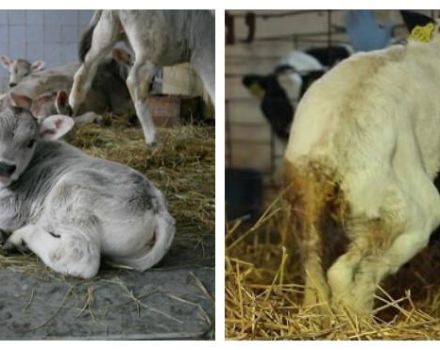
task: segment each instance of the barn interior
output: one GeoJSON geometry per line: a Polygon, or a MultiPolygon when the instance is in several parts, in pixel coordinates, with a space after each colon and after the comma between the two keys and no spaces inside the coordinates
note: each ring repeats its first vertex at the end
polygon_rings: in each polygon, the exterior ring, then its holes
{"type": "MultiPolygon", "coordinates": [[[[301,301],[304,289],[298,243],[288,224],[288,212],[283,204],[283,155],[295,109],[309,86],[332,67],[356,52],[382,49],[395,44],[404,44],[412,27],[411,17],[396,10],[360,11],[307,10],[295,11],[264,10],[254,11],[231,10],[226,12],[226,48],[225,53],[226,95],[226,155],[226,338],[234,339],[440,339],[440,294],[439,263],[440,245],[434,232],[430,245],[394,275],[386,279],[376,296],[375,317],[373,322],[365,323],[346,315],[327,325],[320,324],[321,315],[302,307],[301,301]]],[[[438,18],[438,11],[416,10],[412,13],[438,18]]]]}
{"type": "MultiPolygon", "coordinates": [[[[146,175],[164,194],[168,201],[170,213],[176,220],[176,237],[170,251],[158,265],[147,271],[140,273],[104,263],[98,275],[90,280],[83,280],[58,274],[48,268],[32,254],[7,254],[0,245],[0,275],[4,282],[0,290],[0,339],[72,339],[117,340],[170,339],[212,339],[214,335],[214,198],[215,179],[214,166],[214,110],[212,104],[206,100],[201,81],[188,64],[161,69],[154,80],[149,103],[160,139],[158,147],[146,147],[144,136],[136,118],[126,115],[103,114],[103,122],[76,127],[68,141],[88,154],[126,164],[146,175]]],[[[0,15],[0,55],[31,60],[45,60],[47,69],[78,61],[78,45],[81,34],[93,16],[93,11],[61,10],[1,10],[0,15]]],[[[0,66],[0,92],[8,92],[8,72],[0,66]]]]}

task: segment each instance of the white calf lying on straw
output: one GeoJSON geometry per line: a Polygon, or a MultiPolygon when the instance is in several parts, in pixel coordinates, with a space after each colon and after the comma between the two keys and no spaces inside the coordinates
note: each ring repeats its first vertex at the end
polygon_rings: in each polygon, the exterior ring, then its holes
{"type": "Polygon", "coordinates": [[[101,255],[110,260],[141,271],[150,268],[161,260],[170,247],[175,231],[174,220],[167,211],[165,199],[161,192],[140,173],[124,165],[88,156],[76,148],[57,140],[73,127],[73,119],[60,115],[51,116],[38,123],[28,110],[16,106],[0,111],[0,230],[12,233],[4,246],[5,249],[28,248],[36,254],[51,268],[61,273],[86,278],[95,276],[100,266],[101,255]]]}

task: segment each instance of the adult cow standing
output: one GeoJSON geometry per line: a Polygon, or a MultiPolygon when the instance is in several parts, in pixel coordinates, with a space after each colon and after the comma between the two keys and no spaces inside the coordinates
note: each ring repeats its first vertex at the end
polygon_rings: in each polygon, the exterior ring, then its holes
{"type": "Polygon", "coordinates": [[[118,41],[123,40],[130,43],[135,55],[135,60],[127,79],[127,85],[134,103],[137,115],[141,123],[147,144],[154,144],[156,140],[156,135],[152,117],[147,105],[147,99],[151,82],[156,72],[160,67],[175,65],[180,63],[189,62],[201,78],[214,104],[215,74],[214,64],[215,60],[215,22],[213,13],[209,11],[187,10],[102,10],[96,12],[82,38],[80,45],[80,59],[83,63],[75,75],[72,89],[69,98],[69,103],[75,111],[84,99],[93,79],[98,65],[111,50],[118,41]]]}

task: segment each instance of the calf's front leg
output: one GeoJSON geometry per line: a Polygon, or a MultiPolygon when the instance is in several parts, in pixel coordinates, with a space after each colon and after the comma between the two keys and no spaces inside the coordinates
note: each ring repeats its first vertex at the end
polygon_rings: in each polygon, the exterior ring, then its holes
{"type": "Polygon", "coordinates": [[[17,230],[10,236],[5,245],[6,250],[14,247],[19,250],[28,249],[35,253],[50,268],[62,274],[85,278],[90,278],[96,275],[98,271],[100,263],[100,243],[77,229],[78,228],[60,228],[55,231],[50,231],[37,225],[27,225],[17,230]]]}

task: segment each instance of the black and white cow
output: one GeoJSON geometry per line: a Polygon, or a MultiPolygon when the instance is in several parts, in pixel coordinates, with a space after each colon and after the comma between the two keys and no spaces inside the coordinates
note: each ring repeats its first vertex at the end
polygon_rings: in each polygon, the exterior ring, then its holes
{"type": "Polygon", "coordinates": [[[290,127],[294,114],[296,105],[309,87],[327,71],[329,65],[332,66],[350,55],[350,50],[344,46],[339,47],[321,48],[316,48],[303,51],[296,50],[291,52],[281,59],[272,73],[265,75],[250,74],[243,77],[242,83],[250,92],[260,100],[260,107],[264,115],[270,124],[276,136],[285,141],[288,139],[290,127]]]}

